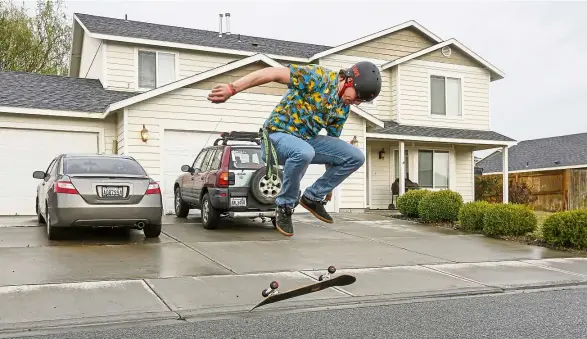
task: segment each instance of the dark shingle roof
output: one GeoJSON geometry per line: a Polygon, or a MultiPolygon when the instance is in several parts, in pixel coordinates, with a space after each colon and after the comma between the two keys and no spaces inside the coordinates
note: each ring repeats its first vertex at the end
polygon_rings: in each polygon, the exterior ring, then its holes
{"type": "MultiPolygon", "coordinates": [[[[523,141],[508,149],[508,171],[530,170],[544,168],[549,168],[567,166],[585,165],[587,168],[587,133],[559,136],[523,141]]],[[[483,173],[502,172],[502,152],[495,152],[478,162],[476,166],[483,168],[483,173]]]]}
{"type": "Polygon", "coordinates": [[[43,75],[35,73],[17,72],[0,72],[0,106],[7,106],[25,108],[48,109],[56,110],[90,112],[104,112],[109,104],[131,97],[140,93],[134,93],[105,90],[99,80],[52,75],[43,75]]]}
{"type": "Polygon", "coordinates": [[[211,31],[163,25],[136,21],[103,17],[78,13],[74,13],[90,32],[95,33],[170,42],[236,50],[305,58],[329,49],[333,47],[312,44],[240,35],[240,43],[238,40],[239,34],[232,33],[219,38],[217,31],[211,31]]]}
{"type": "Polygon", "coordinates": [[[408,125],[399,124],[393,121],[385,121],[385,127],[373,130],[371,133],[378,133],[396,135],[432,137],[446,138],[467,139],[501,141],[515,141],[515,140],[500,134],[493,131],[489,131],[465,129],[444,128],[408,125]]]}

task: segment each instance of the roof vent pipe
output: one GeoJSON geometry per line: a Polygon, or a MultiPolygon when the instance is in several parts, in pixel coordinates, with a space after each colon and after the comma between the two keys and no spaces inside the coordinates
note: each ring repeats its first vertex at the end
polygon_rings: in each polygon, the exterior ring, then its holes
{"type": "Polygon", "coordinates": [[[225,13],[226,21],[226,34],[228,35],[232,34],[230,32],[230,13],[225,13]]]}
{"type": "Polygon", "coordinates": [[[223,14],[219,14],[219,37],[222,37],[222,26],[223,14]]]}

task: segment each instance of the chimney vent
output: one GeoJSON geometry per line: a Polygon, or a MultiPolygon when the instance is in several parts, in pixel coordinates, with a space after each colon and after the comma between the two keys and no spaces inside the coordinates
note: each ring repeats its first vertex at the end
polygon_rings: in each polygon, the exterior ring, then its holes
{"type": "Polygon", "coordinates": [[[127,14],[125,14],[125,21],[127,21],[127,14]]]}
{"type": "Polygon", "coordinates": [[[219,37],[222,37],[222,24],[223,14],[219,14],[219,37]]]}
{"type": "Polygon", "coordinates": [[[232,34],[230,32],[230,13],[225,13],[226,21],[226,34],[228,35],[232,34]]]}

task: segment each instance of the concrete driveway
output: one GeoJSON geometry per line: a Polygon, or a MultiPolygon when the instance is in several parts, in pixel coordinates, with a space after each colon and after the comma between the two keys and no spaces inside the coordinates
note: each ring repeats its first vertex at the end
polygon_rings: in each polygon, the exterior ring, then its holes
{"type": "Polygon", "coordinates": [[[67,240],[47,241],[44,227],[37,225],[33,217],[0,217],[0,306],[0,334],[27,329],[78,323],[191,319],[203,316],[247,311],[262,298],[260,293],[273,280],[279,281],[281,291],[312,282],[331,265],[337,266],[337,273],[348,273],[358,277],[355,284],[341,288],[331,289],[268,306],[255,312],[373,302],[397,299],[473,293],[497,293],[512,289],[554,285],[587,283],[587,258],[571,258],[573,254],[487,238],[395,219],[373,213],[335,215],[337,222],[332,225],[321,223],[308,214],[298,214],[294,238],[285,238],[272,228],[271,223],[229,221],[219,230],[204,230],[194,214],[183,220],[167,215],[160,239],[146,240],[139,231],[73,230],[67,240]]]}

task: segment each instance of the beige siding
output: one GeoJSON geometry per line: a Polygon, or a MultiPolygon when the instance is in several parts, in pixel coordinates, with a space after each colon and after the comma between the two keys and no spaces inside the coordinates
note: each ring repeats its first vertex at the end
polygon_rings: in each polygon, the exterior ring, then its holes
{"type": "Polygon", "coordinates": [[[481,68],[413,60],[400,65],[399,70],[400,103],[399,122],[403,124],[425,126],[490,130],[490,115],[489,92],[490,80],[488,71],[481,68]],[[434,74],[461,77],[462,81],[462,117],[439,117],[430,115],[430,77],[434,74]]]}
{"type": "Polygon", "coordinates": [[[339,53],[344,55],[380,59],[389,61],[394,60],[426,48],[432,46],[435,42],[413,28],[407,28],[358,45],[340,52],[339,53]]]}
{"type": "Polygon", "coordinates": [[[444,63],[475,67],[485,67],[474,59],[467,55],[455,46],[450,44],[451,53],[448,57],[442,54],[442,49],[437,50],[416,58],[416,60],[420,60],[427,61],[444,63]]]}
{"type": "Polygon", "coordinates": [[[370,209],[387,209],[389,204],[391,203],[391,189],[393,170],[392,164],[393,159],[390,142],[382,142],[369,142],[368,144],[370,148],[370,163],[368,164],[370,172],[371,181],[370,194],[370,209]],[[378,154],[382,148],[384,149],[386,154],[384,159],[379,159],[378,154]]]}
{"type": "Polygon", "coordinates": [[[474,201],[474,175],[473,170],[474,166],[473,149],[469,147],[456,147],[455,155],[456,161],[456,191],[462,195],[465,202],[474,201]]]}
{"type": "Polygon", "coordinates": [[[398,115],[397,116],[398,110],[398,74],[397,67],[393,67],[393,68],[383,71],[388,73],[386,74],[390,74],[389,82],[390,86],[390,114],[389,116],[390,120],[394,120],[397,121],[398,115]]]}
{"type": "MultiPolygon", "coordinates": [[[[134,45],[130,44],[115,42],[108,42],[107,49],[107,58],[106,63],[108,82],[109,88],[121,90],[137,90],[137,72],[138,62],[136,54],[137,50],[134,45]]],[[[241,56],[232,56],[195,51],[163,48],[159,48],[155,46],[147,46],[145,49],[178,54],[178,68],[176,73],[180,79],[194,75],[226,64],[244,58],[241,56]]]]}
{"type": "MultiPolygon", "coordinates": [[[[36,116],[21,114],[10,114],[0,113],[0,127],[24,128],[71,131],[97,132],[101,134],[102,138],[99,142],[99,150],[106,153],[112,153],[112,142],[116,137],[116,117],[110,117],[105,120],[98,119],[42,116],[36,116]]],[[[59,150],[49,150],[52,152],[59,152],[59,150]]]]}
{"type": "MultiPolygon", "coordinates": [[[[196,89],[211,90],[215,85],[222,84],[233,82],[246,75],[252,72],[269,66],[263,62],[257,62],[257,63],[248,65],[197,83],[188,87],[196,89]]],[[[266,94],[281,96],[287,91],[287,86],[274,82],[245,90],[243,93],[266,94]]]]}
{"type": "Polygon", "coordinates": [[[100,79],[103,83],[103,53],[102,48],[104,47],[99,39],[91,38],[88,34],[84,34],[82,46],[82,55],[80,63],[80,70],[79,77],[83,78],[100,79]]]}
{"type": "MultiPolygon", "coordinates": [[[[382,120],[389,120],[393,119],[392,114],[391,81],[391,70],[384,70],[382,73],[382,89],[378,98],[372,103],[363,103],[359,107],[376,117],[382,120]]],[[[349,56],[336,54],[319,59],[319,64],[334,71],[347,68],[360,61],[363,61],[367,59],[353,56],[349,56]]],[[[379,66],[385,63],[387,60],[373,59],[368,59],[370,61],[379,66]]]]}
{"type": "MultiPolygon", "coordinates": [[[[365,208],[366,200],[366,185],[365,187],[366,162],[362,167],[348,177],[341,185],[339,189],[338,195],[336,198],[340,209],[361,209],[365,208]]],[[[365,155],[366,147],[364,142],[365,120],[354,113],[351,113],[345,125],[341,134],[341,139],[350,142],[355,135],[360,143],[357,145],[365,155]]]]}
{"type": "Polygon", "coordinates": [[[125,154],[125,150],[124,127],[124,115],[123,111],[117,113],[116,116],[117,121],[116,124],[116,128],[118,147],[118,154],[125,154]]]}

